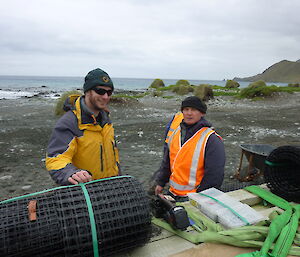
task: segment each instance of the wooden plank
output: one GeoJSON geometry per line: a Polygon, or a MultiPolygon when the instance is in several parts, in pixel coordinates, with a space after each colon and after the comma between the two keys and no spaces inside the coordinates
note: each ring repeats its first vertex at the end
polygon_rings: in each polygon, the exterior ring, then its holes
{"type": "Polygon", "coordinates": [[[153,241],[149,243],[142,247],[137,248],[129,252],[125,255],[121,255],[124,257],[165,257],[171,254],[179,253],[180,252],[184,250],[190,249],[196,245],[188,241],[177,236],[173,235],[173,236],[155,241],[153,241]]]}
{"type": "Polygon", "coordinates": [[[234,257],[239,254],[252,252],[257,250],[258,249],[245,248],[241,248],[223,244],[211,243],[203,243],[203,244],[187,250],[185,250],[179,253],[170,255],[167,257],[200,257],[198,256],[205,257],[234,257]]]}
{"type": "Polygon", "coordinates": [[[253,208],[265,217],[267,218],[265,219],[269,219],[269,215],[274,211],[276,210],[282,212],[283,212],[283,210],[276,206],[270,207],[254,206],[253,208]]]}
{"type": "MultiPolygon", "coordinates": [[[[258,250],[259,249],[249,248],[242,248],[223,244],[211,243],[203,243],[203,244],[196,246],[195,247],[181,252],[176,254],[172,254],[167,257],[221,257],[219,256],[226,257],[234,257],[239,254],[248,253],[253,252],[258,250]]],[[[289,255],[286,257],[294,257],[290,255],[289,255]]]]}
{"type": "MultiPolygon", "coordinates": [[[[247,204],[250,206],[256,205],[260,203],[262,201],[261,198],[243,189],[239,189],[234,191],[228,192],[226,194],[232,197],[245,204],[247,204]]],[[[265,184],[259,186],[262,188],[268,190],[267,185],[265,184]]]]}

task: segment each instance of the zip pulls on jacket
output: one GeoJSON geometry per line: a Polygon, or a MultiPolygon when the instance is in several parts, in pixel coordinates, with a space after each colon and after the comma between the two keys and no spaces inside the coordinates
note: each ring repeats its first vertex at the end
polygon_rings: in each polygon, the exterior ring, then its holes
{"type": "Polygon", "coordinates": [[[103,147],[101,143],[100,145],[100,171],[103,172],[104,171],[104,167],[102,166],[104,166],[103,159],[103,147]]]}

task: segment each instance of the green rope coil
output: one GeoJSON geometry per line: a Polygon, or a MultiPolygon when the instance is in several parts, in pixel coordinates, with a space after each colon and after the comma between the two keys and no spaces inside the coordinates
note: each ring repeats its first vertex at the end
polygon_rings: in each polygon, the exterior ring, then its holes
{"type": "Polygon", "coordinates": [[[287,163],[277,163],[271,162],[267,160],[265,160],[265,164],[269,165],[267,166],[276,167],[282,167],[290,165],[287,163]]]}

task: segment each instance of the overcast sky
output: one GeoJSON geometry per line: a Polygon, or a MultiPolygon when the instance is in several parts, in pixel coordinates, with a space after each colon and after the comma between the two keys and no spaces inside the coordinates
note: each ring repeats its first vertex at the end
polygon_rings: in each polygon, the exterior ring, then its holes
{"type": "Polygon", "coordinates": [[[255,75],[275,63],[285,59],[293,61],[300,59],[300,1],[295,0],[157,0],[10,0],[0,0],[0,75],[22,75],[83,76],[90,70],[97,67],[104,69],[113,77],[163,78],[186,79],[213,79],[217,80],[255,75]]]}

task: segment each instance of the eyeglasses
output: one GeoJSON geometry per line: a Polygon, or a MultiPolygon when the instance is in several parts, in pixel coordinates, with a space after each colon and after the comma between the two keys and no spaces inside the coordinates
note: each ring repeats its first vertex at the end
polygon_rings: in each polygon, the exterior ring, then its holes
{"type": "Polygon", "coordinates": [[[93,92],[94,90],[97,94],[102,95],[104,95],[106,92],[108,96],[111,96],[113,92],[112,90],[106,90],[102,88],[93,88],[93,92]]]}

